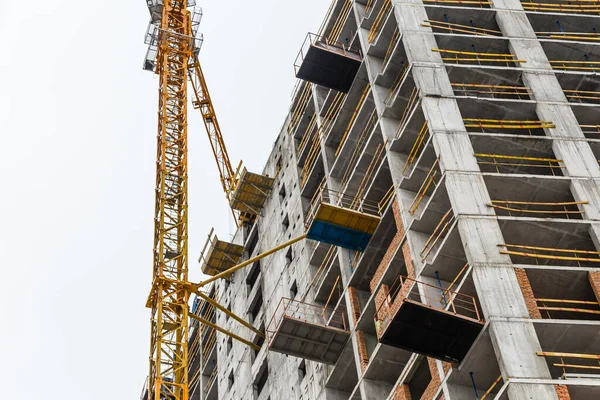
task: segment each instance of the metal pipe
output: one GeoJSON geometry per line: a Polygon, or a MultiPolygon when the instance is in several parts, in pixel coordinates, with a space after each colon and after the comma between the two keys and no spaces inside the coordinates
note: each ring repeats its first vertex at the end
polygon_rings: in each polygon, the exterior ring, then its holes
{"type": "Polygon", "coordinates": [[[220,327],[213,323],[199,316],[190,313],[190,317],[191,317],[197,320],[201,323],[206,325],[239,341],[242,343],[251,347],[258,351],[261,348],[257,344],[250,342],[231,332],[225,329],[220,327]]]}
{"type": "Polygon", "coordinates": [[[469,374],[471,378],[472,383],[475,394],[476,399],[480,400],[479,399],[479,398],[475,382],[473,374],[473,372],[469,372],[469,374]]]}
{"type": "Polygon", "coordinates": [[[200,292],[198,295],[199,296],[212,305],[222,311],[227,315],[231,317],[240,323],[260,336],[264,338],[264,333],[254,327],[246,321],[218,303],[209,297],[205,295],[200,292]]]}

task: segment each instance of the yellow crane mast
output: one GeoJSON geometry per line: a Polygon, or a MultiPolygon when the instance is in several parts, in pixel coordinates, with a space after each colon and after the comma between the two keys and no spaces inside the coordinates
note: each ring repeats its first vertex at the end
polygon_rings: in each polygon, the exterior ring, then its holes
{"type": "MultiPolygon", "coordinates": [[[[193,56],[195,44],[191,26],[192,19],[188,10],[188,0],[147,0],[153,19],[150,49],[155,51],[155,71],[159,76],[159,95],[157,155],[153,281],[147,305],[151,308],[151,336],[149,377],[147,398],[154,400],[172,399],[177,400],[188,400],[188,309],[189,291],[186,287],[188,280],[188,202],[187,77],[189,60],[193,56]]],[[[145,69],[152,63],[152,57],[147,57],[145,69]]]]}

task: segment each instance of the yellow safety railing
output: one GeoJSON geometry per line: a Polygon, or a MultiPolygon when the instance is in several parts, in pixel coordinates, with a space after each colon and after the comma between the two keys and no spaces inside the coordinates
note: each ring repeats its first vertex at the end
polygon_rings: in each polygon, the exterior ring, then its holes
{"type": "MultiPolygon", "coordinates": [[[[451,290],[458,281],[462,275],[464,271],[468,268],[469,264],[467,262],[462,268],[457,275],[450,284],[447,289],[447,290],[451,290]]],[[[440,302],[445,299],[443,295],[442,295],[439,300],[440,302]]]]}
{"type": "Polygon", "coordinates": [[[587,255],[600,256],[600,252],[574,249],[550,248],[524,245],[510,244],[498,244],[497,246],[501,248],[505,248],[505,250],[499,250],[501,254],[512,255],[532,258],[537,259],[543,259],[567,261],[574,261],[578,263],[583,262],[587,262],[600,263],[600,257],[585,257],[582,255],[587,255]],[[571,254],[571,256],[566,256],[561,254],[571,254]]]}
{"type": "Polygon", "coordinates": [[[348,136],[349,133],[363,105],[366,100],[371,88],[368,83],[365,87],[349,121],[345,131],[335,152],[335,156],[337,157],[348,136]]]}
{"type": "Polygon", "coordinates": [[[451,207],[443,216],[419,253],[423,261],[428,257],[435,247],[438,242],[442,239],[446,237],[449,232],[450,228],[456,219],[452,211],[451,207]]]}
{"type": "Polygon", "coordinates": [[[368,0],[366,5],[365,8],[365,12],[367,16],[367,18],[369,17],[370,13],[374,6],[377,1],[378,0],[368,0]]]}
{"type": "Polygon", "coordinates": [[[407,75],[409,70],[410,64],[406,63],[405,62],[404,66],[396,77],[388,93],[384,102],[388,107],[392,99],[396,94],[400,88],[404,79],[407,75]]]}
{"type": "Polygon", "coordinates": [[[325,314],[327,310],[336,288],[338,289],[338,295],[341,295],[340,276],[341,275],[338,275],[335,282],[334,283],[327,300],[324,306],[323,305],[322,315],[325,320],[325,314]]]}
{"type": "Polygon", "coordinates": [[[212,387],[218,376],[218,371],[217,367],[215,367],[205,385],[203,390],[205,394],[209,394],[208,393],[212,387]]]}
{"type": "Polygon", "coordinates": [[[416,86],[412,91],[407,104],[403,112],[395,137],[397,139],[408,122],[409,118],[414,110],[418,105],[419,95],[419,91],[416,86]]]}
{"type": "Polygon", "coordinates": [[[433,185],[434,188],[437,187],[438,182],[436,182],[436,178],[438,174],[437,166],[439,161],[439,156],[433,164],[423,182],[421,186],[417,192],[408,210],[410,215],[414,215],[426,195],[429,188],[433,185]]]}
{"type": "Polygon", "coordinates": [[[563,90],[566,96],[569,101],[577,101],[581,103],[585,102],[587,100],[600,101],[600,91],[596,91],[574,90],[563,90]]]}
{"type": "Polygon", "coordinates": [[[522,5],[525,11],[546,11],[562,13],[600,13],[600,3],[596,0],[571,0],[568,2],[543,3],[528,1],[521,1],[522,5]]]}
{"type": "Polygon", "coordinates": [[[388,190],[384,196],[382,198],[378,204],[379,204],[379,213],[382,214],[389,203],[395,196],[394,185],[392,185],[388,190]]]}
{"type": "Polygon", "coordinates": [[[489,207],[492,207],[499,210],[506,210],[511,217],[513,213],[522,214],[563,214],[567,219],[571,215],[582,215],[583,211],[579,210],[578,206],[590,203],[587,201],[559,202],[533,202],[521,201],[499,200],[492,200],[491,204],[485,204],[489,207]],[[526,208],[521,208],[518,206],[527,206],[543,207],[534,209],[526,208]]]}
{"type": "Polygon", "coordinates": [[[552,69],[559,70],[572,70],[584,72],[588,71],[595,72],[600,69],[600,61],[584,61],[562,60],[548,60],[552,67],[552,69]]]}
{"type": "Polygon", "coordinates": [[[496,168],[496,172],[500,173],[500,167],[520,167],[543,168],[549,168],[551,172],[555,176],[555,170],[560,170],[563,168],[562,164],[564,160],[550,158],[528,157],[493,154],[485,154],[477,153],[473,155],[478,158],[477,163],[480,165],[491,165],[496,168]],[[481,158],[486,159],[490,159],[493,161],[482,161],[481,158]],[[525,160],[525,163],[520,162],[525,160]],[[514,161],[520,161],[518,162],[512,162],[514,161]]]}
{"type": "Polygon", "coordinates": [[[413,166],[417,158],[417,156],[421,154],[421,150],[425,139],[429,131],[427,125],[427,121],[425,121],[422,126],[417,136],[409,154],[401,173],[405,173],[409,166],[413,166]]]}
{"type": "Polygon", "coordinates": [[[328,36],[328,40],[338,41],[340,35],[350,12],[352,7],[352,0],[346,0],[339,14],[333,27],[328,36]]]}
{"type": "Polygon", "coordinates": [[[458,32],[459,33],[463,33],[480,36],[502,36],[502,32],[495,30],[459,24],[451,23],[443,21],[431,20],[426,20],[420,26],[450,31],[452,33],[458,32]]]}
{"type": "Polygon", "coordinates": [[[298,158],[303,151],[310,140],[314,136],[316,126],[317,118],[316,114],[312,115],[310,121],[305,132],[302,137],[297,151],[298,158]]]}
{"type": "Polygon", "coordinates": [[[392,54],[393,50],[399,41],[400,37],[400,32],[398,27],[396,27],[392,36],[392,38],[389,44],[385,54],[381,68],[381,72],[383,70],[387,64],[392,54]]]}
{"type": "Polygon", "coordinates": [[[492,85],[486,84],[459,83],[451,83],[455,94],[466,96],[484,96],[494,98],[500,97],[501,98],[516,98],[521,99],[530,97],[530,88],[523,86],[492,85]]]}
{"type": "Polygon", "coordinates": [[[300,121],[302,115],[307,106],[312,93],[312,84],[307,82],[302,90],[298,100],[293,110],[288,127],[288,133],[291,134],[294,132],[300,121]]]}
{"type": "Polygon", "coordinates": [[[371,132],[377,122],[377,118],[376,109],[374,109],[371,114],[369,118],[367,123],[361,133],[357,141],[356,145],[352,154],[350,158],[347,166],[341,181],[340,187],[345,188],[350,178],[355,167],[359,160],[363,150],[366,145],[371,132]]]}
{"type": "Polygon", "coordinates": [[[369,32],[368,39],[368,43],[370,44],[374,43],[376,39],[379,35],[388,17],[388,16],[392,9],[392,5],[391,0],[384,0],[384,2],[369,32]]]}
{"type": "Polygon", "coordinates": [[[459,6],[463,6],[465,5],[469,6],[474,5],[478,5],[483,8],[484,6],[488,6],[488,7],[493,3],[490,1],[468,0],[423,0],[424,3],[428,3],[450,5],[450,4],[459,6]]]}
{"type": "Polygon", "coordinates": [[[546,311],[547,318],[551,320],[550,311],[565,312],[570,312],[600,315],[600,304],[596,301],[570,300],[561,299],[541,298],[536,298],[537,308],[542,311],[546,311]],[[581,306],[585,307],[594,306],[595,309],[579,307],[581,306]],[[562,306],[556,306],[557,304],[562,306]]]}
{"type": "Polygon", "coordinates": [[[300,175],[302,187],[304,187],[312,169],[316,162],[320,153],[321,147],[320,147],[322,139],[326,136],[333,124],[333,122],[336,118],[347,95],[338,91],[335,96],[325,115],[322,123],[314,137],[312,145],[300,175]]]}
{"type": "Polygon", "coordinates": [[[580,127],[582,130],[584,134],[600,134],[600,125],[591,125],[581,124],[580,127]],[[592,130],[587,130],[590,129],[592,130]]]}
{"type": "Polygon", "coordinates": [[[567,40],[586,41],[596,41],[600,40],[600,34],[596,33],[578,32],[562,32],[535,32],[538,38],[553,39],[567,40]]]}
{"type": "Polygon", "coordinates": [[[364,198],[365,193],[373,178],[376,170],[377,170],[383,160],[383,156],[385,155],[385,147],[387,142],[387,138],[383,143],[378,145],[376,149],[372,159],[362,179],[352,202],[350,208],[361,207],[365,201],[364,198]]]}
{"type": "Polygon", "coordinates": [[[560,367],[563,369],[563,373],[567,373],[567,369],[583,370],[581,369],[594,370],[592,371],[600,370],[600,355],[592,354],[571,353],[557,352],[551,352],[539,351],[535,354],[542,357],[555,358],[559,358],[561,362],[552,364],[556,367],[560,367]],[[572,364],[565,362],[565,359],[589,360],[590,364],[572,364]],[[593,361],[593,365],[591,364],[593,361]]]}
{"type": "Polygon", "coordinates": [[[490,387],[482,396],[480,399],[481,400],[485,400],[488,396],[498,384],[502,379],[502,375],[500,375],[494,382],[490,387]]]}
{"type": "Polygon", "coordinates": [[[453,61],[457,64],[465,62],[468,64],[472,62],[483,63],[504,63],[510,66],[510,63],[525,63],[527,60],[517,59],[515,55],[508,53],[492,53],[478,52],[462,51],[433,48],[432,51],[440,53],[444,55],[453,55],[453,57],[442,57],[442,61],[453,61]]]}

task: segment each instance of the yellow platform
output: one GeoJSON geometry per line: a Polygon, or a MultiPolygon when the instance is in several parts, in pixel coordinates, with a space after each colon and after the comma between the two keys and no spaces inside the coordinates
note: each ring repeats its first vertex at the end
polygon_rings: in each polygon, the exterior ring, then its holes
{"type": "Polygon", "coordinates": [[[274,183],[274,179],[263,175],[251,173],[244,168],[242,172],[238,183],[231,199],[231,207],[236,210],[247,213],[258,215],[263,207],[265,202],[271,191],[274,183]]]}
{"type": "Polygon", "coordinates": [[[241,257],[244,251],[244,246],[242,246],[219,240],[216,235],[212,235],[212,230],[199,260],[202,272],[207,275],[213,276],[230,268],[238,264],[241,257]]]}
{"type": "Polygon", "coordinates": [[[353,210],[336,206],[326,203],[321,203],[315,216],[314,219],[323,222],[372,235],[375,231],[381,219],[379,216],[368,214],[353,210]]]}

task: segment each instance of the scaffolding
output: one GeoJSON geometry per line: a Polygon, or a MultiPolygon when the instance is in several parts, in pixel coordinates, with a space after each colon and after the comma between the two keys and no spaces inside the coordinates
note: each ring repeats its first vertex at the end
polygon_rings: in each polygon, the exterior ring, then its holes
{"type": "Polygon", "coordinates": [[[451,207],[442,217],[432,233],[427,240],[420,252],[421,259],[424,260],[428,257],[439,242],[449,234],[451,228],[455,222],[456,218],[452,211],[451,207]]]}
{"type": "Polygon", "coordinates": [[[219,240],[213,229],[211,229],[198,261],[201,263],[201,269],[204,274],[212,276],[216,275],[218,273],[225,271],[234,266],[238,263],[244,252],[244,246],[234,244],[219,240]]]}
{"type": "Polygon", "coordinates": [[[521,100],[530,98],[531,92],[529,87],[522,86],[500,85],[466,83],[465,83],[451,83],[453,89],[456,95],[493,98],[508,99],[516,99],[521,100]]]}
{"type": "Polygon", "coordinates": [[[286,298],[282,298],[266,330],[269,350],[306,359],[329,364],[335,364],[339,358],[350,336],[344,312],[286,298]]]}
{"type": "Polygon", "coordinates": [[[376,308],[374,319],[378,337],[381,343],[456,364],[461,362],[485,325],[474,297],[449,290],[442,287],[430,285],[405,276],[399,276],[390,287],[388,293],[383,301],[376,308]]]}
{"type": "Polygon", "coordinates": [[[274,182],[273,178],[263,175],[251,173],[244,168],[237,184],[231,198],[231,207],[236,210],[253,215],[259,215],[272,189],[274,182]]]}
{"type": "Polygon", "coordinates": [[[490,165],[494,167],[497,173],[501,173],[500,168],[516,169],[519,168],[531,168],[547,170],[553,175],[562,170],[563,166],[563,160],[559,159],[549,158],[533,157],[515,156],[495,154],[488,154],[476,153],[475,156],[479,165],[490,165]]]}

